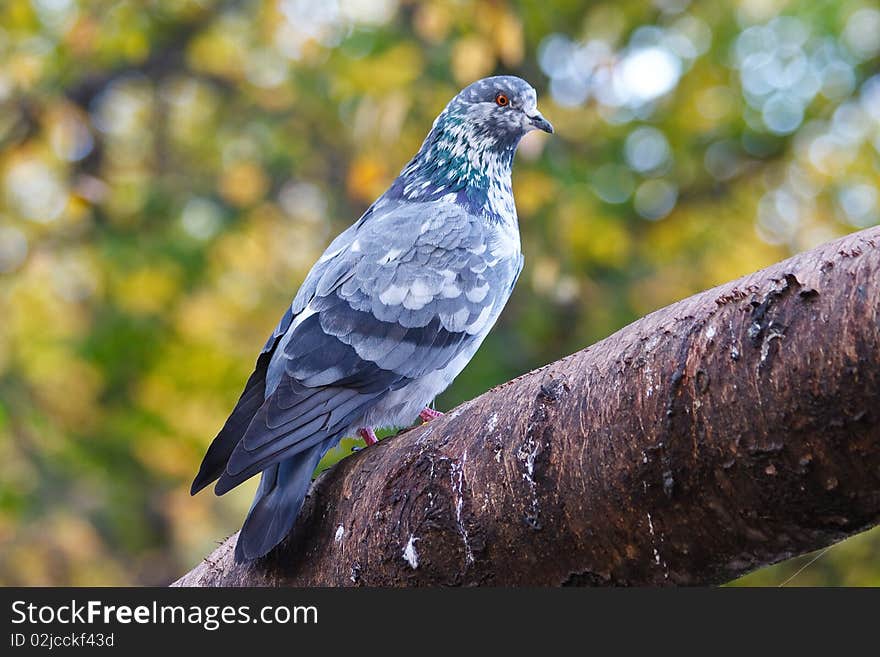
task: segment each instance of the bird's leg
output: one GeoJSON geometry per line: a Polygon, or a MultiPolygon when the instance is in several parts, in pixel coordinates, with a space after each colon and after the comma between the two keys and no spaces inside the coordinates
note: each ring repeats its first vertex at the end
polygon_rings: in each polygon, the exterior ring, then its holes
{"type": "Polygon", "coordinates": [[[357,434],[365,441],[367,446],[373,445],[379,441],[372,427],[362,427],[357,430],[357,434]]]}
{"type": "Polygon", "coordinates": [[[426,422],[444,415],[444,413],[436,410],[429,407],[425,407],[419,414],[420,419],[424,422],[426,422]]]}

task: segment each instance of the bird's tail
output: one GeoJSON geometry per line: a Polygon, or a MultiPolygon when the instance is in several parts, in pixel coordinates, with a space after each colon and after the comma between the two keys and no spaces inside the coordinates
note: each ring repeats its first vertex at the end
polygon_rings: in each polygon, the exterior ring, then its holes
{"type": "Polygon", "coordinates": [[[326,452],[336,443],[329,439],[271,466],[263,471],[260,484],[250,510],[239,534],[235,551],[235,562],[240,563],[253,560],[266,554],[286,537],[295,522],[310,486],[311,477],[319,462],[326,452]]]}

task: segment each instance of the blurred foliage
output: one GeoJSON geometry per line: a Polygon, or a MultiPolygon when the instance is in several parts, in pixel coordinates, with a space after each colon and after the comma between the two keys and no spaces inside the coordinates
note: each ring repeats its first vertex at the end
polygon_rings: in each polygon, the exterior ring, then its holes
{"type": "MultiPolygon", "coordinates": [[[[398,2],[394,0],[223,2],[212,0],[4,0],[0,5],[0,453],[0,580],[4,584],[163,584],[187,569],[240,525],[255,481],[219,500],[208,493],[190,499],[187,489],[205,448],[235,402],[259,348],[329,239],[358,217],[418,147],[436,114],[459,87],[485,74],[515,72],[538,87],[541,108],[558,129],[553,139],[531,134],[521,146],[514,176],[527,268],[499,325],[439,406],[445,409],[496,384],[598,340],[654,309],[852,230],[877,223],[880,216],[880,12],[872,0],[686,0],[398,2]]],[[[790,584],[880,584],[880,534],[874,531],[836,547],[798,574],[790,584]]],[[[746,578],[750,583],[781,584],[808,560],[804,557],[746,578]]],[[[354,443],[347,440],[332,458],[341,458],[354,443]]]]}

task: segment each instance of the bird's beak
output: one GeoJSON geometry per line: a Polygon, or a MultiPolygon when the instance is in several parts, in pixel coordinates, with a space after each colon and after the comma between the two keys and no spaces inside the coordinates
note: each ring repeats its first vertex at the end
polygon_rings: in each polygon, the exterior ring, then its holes
{"type": "Polygon", "coordinates": [[[541,130],[548,133],[553,134],[554,129],[551,123],[545,119],[541,113],[536,111],[533,115],[527,115],[527,118],[532,128],[541,130]]]}

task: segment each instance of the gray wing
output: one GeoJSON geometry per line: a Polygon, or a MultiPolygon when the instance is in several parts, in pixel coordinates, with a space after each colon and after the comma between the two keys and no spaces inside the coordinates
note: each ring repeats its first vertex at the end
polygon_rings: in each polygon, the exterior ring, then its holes
{"type": "Polygon", "coordinates": [[[293,307],[289,307],[263,348],[257,360],[254,371],[250,376],[238,401],[229,417],[210,445],[191,487],[191,494],[194,495],[203,488],[220,477],[235,447],[248,428],[254,417],[264,403],[265,399],[267,373],[274,352],[282,336],[286,334],[293,320],[293,307]]]}
{"type": "Polygon", "coordinates": [[[521,257],[497,257],[482,221],[453,204],[437,202],[397,207],[374,213],[338,237],[311,271],[292,304],[292,318],[274,349],[266,374],[266,397],[232,452],[216,488],[219,495],[266,468],[346,430],[379,397],[433,371],[444,368],[458,354],[483,336],[507,299],[522,263],[521,257]]]}

